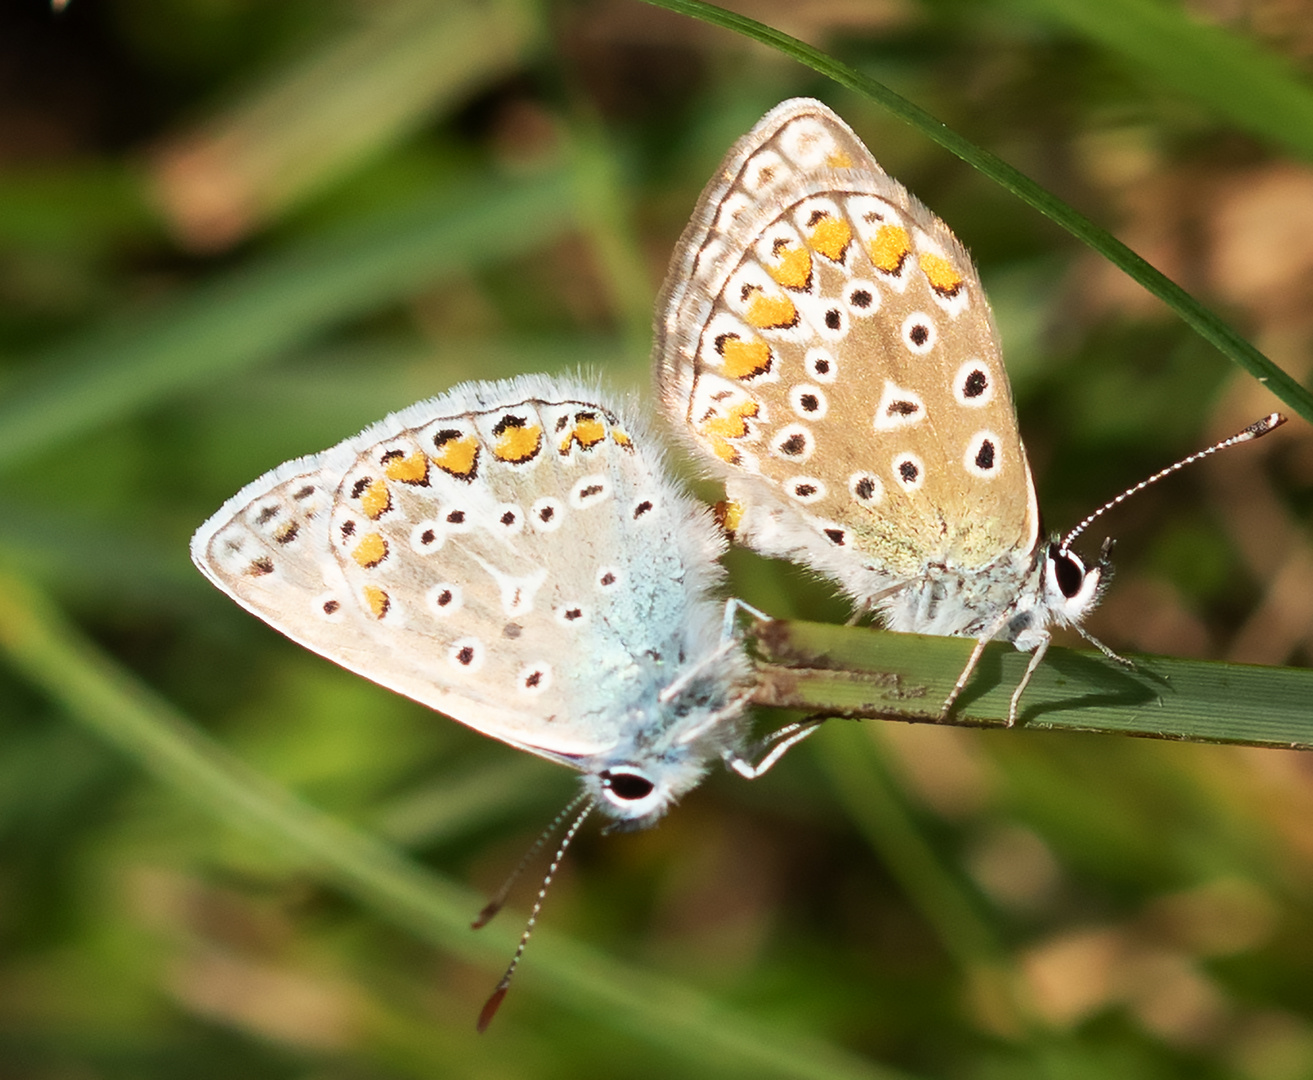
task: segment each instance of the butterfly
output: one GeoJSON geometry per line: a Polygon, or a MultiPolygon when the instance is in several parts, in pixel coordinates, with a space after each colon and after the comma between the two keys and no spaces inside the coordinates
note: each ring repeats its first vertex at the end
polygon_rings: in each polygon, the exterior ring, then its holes
{"type": "MultiPolygon", "coordinates": [[[[976,638],[976,647],[941,711],[947,716],[989,641],[1003,640],[1033,655],[1010,701],[1008,725],[1015,723],[1022,694],[1050,644],[1051,627],[1074,627],[1113,659],[1121,659],[1081,629],[1080,622],[1097,604],[1108,577],[1109,542],[1090,566],[1070,548],[1073,539],[1119,497],[1062,538],[1043,535],[1035,487],[1021,439],[994,321],[973,262],[946,225],[886,173],[850,128],[819,100],[793,99],[778,105],[736,143],[702,194],[672,259],[657,308],[654,376],[663,410],[695,454],[726,482],[722,521],[737,540],[767,555],[792,559],[838,584],[861,611],[874,611],[891,630],[976,638]]],[[[1275,414],[1232,439],[1163,470],[1134,491],[1225,445],[1256,437],[1282,422],[1275,414]]]]}
{"type": "Polygon", "coordinates": [[[744,726],[751,666],[732,630],[733,607],[716,598],[724,541],[706,509],[685,494],[667,472],[661,448],[635,419],[576,381],[529,376],[503,382],[467,384],[396,413],[327,451],[285,463],[243,488],[197,531],[190,546],[194,563],[213,584],[284,635],[345,668],[440,711],[484,734],[581,772],[587,806],[600,808],[617,826],[637,828],[653,823],[719,759],[743,776],[756,777],[779,757],[750,762],[744,726]]]}
{"type": "MultiPolygon", "coordinates": [[[[650,826],[718,760],[745,778],[759,777],[817,722],[789,724],[750,745],[746,717],[752,670],[732,623],[740,602],[717,600],[725,541],[707,509],[687,495],[668,474],[661,448],[636,419],[579,381],[527,376],[501,382],[468,384],[400,411],[326,451],[284,463],[239,491],[194,534],[192,560],[215,586],[288,637],[330,660],[503,742],[580,771],[584,789],[552,826],[558,826],[579,807],[548,871],[517,951],[479,1019],[480,1031],[490,1022],[506,992],[565,847],[595,807],[622,830],[650,826]]],[[[483,926],[504,901],[512,879],[474,924],[483,926]]]]}

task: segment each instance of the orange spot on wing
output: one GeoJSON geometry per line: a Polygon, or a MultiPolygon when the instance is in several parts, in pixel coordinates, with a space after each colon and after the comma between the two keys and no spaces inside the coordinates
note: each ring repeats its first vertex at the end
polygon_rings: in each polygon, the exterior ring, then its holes
{"type": "Polygon", "coordinates": [[[728,533],[732,536],[738,529],[741,523],[744,509],[741,503],[728,500],[717,502],[714,507],[714,516],[717,523],[728,533]]]}
{"type": "Polygon", "coordinates": [[[880,227],[868,245],[868,251],[876,269],[889,274],[897,274],[901,269],[904,261],[910,250],[910,241],[907,231],[899,226],[885,224],[880,227]]]}
{"type": "Polygon", "coordinates": [[[383,479],[373,480],[360,496],[361,511],[372,520],[376,520],[391,507],[391,496],[386,483],[383,479]]]}
{"type": "Polygon", "coordinates": [[[722,371],[729,378],[742,379],[768,372],[771,362],[771,352],[767,343],[761,340],[745,341],[736,337],[727,337],[723,342],[719,351],[723,359],[722,371]]]}
{"type": "Polygon", "coordinates": [[[390,600],[387,593],[377,586],[367,585],[362,591],[366,605],[375,618],[380,619],[386,614],[390,607],[390,600]]]}
{"type": "Polygon", "coordinates": [[[351,552],[352,557],[363,569],[371,569],[377,566],[387,557],[388,546],[386,541],[380,533],[371,533],[364,537],[351,552]]]}
{"type": "Polygon", "coordinates": [[[617,427],[613,427],[611,435],[613,441],[624,449],[629,450],[633,449],[632,440],[624,431],[617,427]]]}
{"type": "Polygon", "coordinates": [[[759,294],[752,300],[744,319],[754,327],[759,329],[786,328],[795,325],[797,320],[797,311],[791,300],[784,296],[772,297],[759,294]]]}
{"type": "Polygon", "coordinates": [[[749,432],[748,420],[757,416],[760,409],[756,401],[748,399],[730,408],[726,415],[714,417],[703,422],[699,430],[709,443],[713,452],[723,460],[734,464],[738,458],[738,451],[728,440],[744,438],[749,432]]]}
{"type": "Polygon", "coordinates": [[[951,298],[957,294],[963,283],[963,278],[946,258],[930,253],[922,253],[918,259],[919,266],[926,276],[933,290],[946,298],[951,298]]]}
{"type": "Polygon", "coordinates": [[[492,452],[499,460],[514,464],[530,460],[538,454],[542,441],[542,429],[536,425],[524,423],[510,424],[505,421],[518,418],[508,417],[499,426],[502,430],[494,430],[497,440],[492,452]]]}
{"type": "Polygon", "coordinates": [[[833,261],[842,260],[852,235],[851,227],[847,221],[826,213],[815,225],[809,239],[811,247],[825,257],[833,261]]]}
{"type": "Polygon", "coordinates": [[[395,457],[387,462],[384,469],[387,478],[397,481],[418,485],[426,482],[428,477],[428,461],[422,453],[416,452],[407,457],[395,457]]]}
{"type": "Polygon", "coordinates": [[[838,150],[827,157],[827,165],[832,168],[837,169],[847,169],[852,167],[852,160],[846,151],[838,150]]]}
{"type": "Polygon", "coordinates": [[[775,281],[786,288],[805,289],[810,283],[812,271],[812,263],[810,254],[802,248],[784,250],[780,255],[780,263],[774,268],[767,268],[775,281]]]}
{"type": "Polygon", "coordinates": [[[581,413],[576,415],[576,422],[572,428],[561,443],[559,449],[562,454],[568,453],[572,443],[577,442],[582,449],[589,449],[605,438],[605,426],[602,421],[592,414],[581,413]]]}
{"type": "Polygon", "coordinates": [[[741,438],[748,433],[747,420],[756,417],[759,412],[759,406],[755,400],[748,399],[730,408],[725,416],[719,416],[706,420],[701,426],[701,433],[714,438],[741,438]]]}
{"type": "Polygon", "coordinates": [[[470,479],[475,475],[479,448],[476,436],[456,434],[442,442],[433,458],[434,463],[446,473],[462,479],[470,479]]]}

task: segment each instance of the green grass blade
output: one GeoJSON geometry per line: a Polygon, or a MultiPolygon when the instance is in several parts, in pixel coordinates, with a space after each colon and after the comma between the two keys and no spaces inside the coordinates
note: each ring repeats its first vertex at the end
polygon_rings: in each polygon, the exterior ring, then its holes
{"type": "Polygon", "coordinates": [[[347,29],[276,71],[267,82],[250,90],[243,99],[206,121],[202,128],[169,141],[157,155],[156,188],[176,227],[198,247],[225,246],[272,220],[405,137],[469,93],[513,71],[535,44],[540,32],[533,7],[525,0],[388,0],[360,10],[347,29]]]}
{"type": "MultiPolygon", "coordinates": [[[[1052,647],[1037,670],[1022,699],[1019,724],[1029,730],[1060,730],[1111,733],[1175,740],[1313,750],[1313,670],[1267,667],[1153,657],[1135,657],[1132,671],[1098,654],[1052,647]]],[[[760,703],[817,713],[937,723],[940,708],[962,670],[975,642],[967,639],[905,634],[816,623],[772,622],[757,628],[754,640],[765,663],[757,698],[760,703]]],[[[948,723],[970,726],[1004,725],[1011,696],[1030,658],[1004,642],[989,645],[948,723]]]]}
{"type": "MultiPolygon", "coordinates": [[[[0,574],[0,648],[10,665],[83,724],[119,748],[154,776],[230,825],[260,836],[295,866],[315,872],[366,906],[439,948],[499,973],[519,932],[512,918],[477,934],[468,923],[483,901],[413,862],[393,848],[317,810],[236,759],[86,640],[48,601],[19,578],[0,574]]],[[[517,992],[543,992],[597,1024],[624,1032],[710,1075],[778,1076],[812,1080],[897,1080],[901,1075],[805,1035],[789,1033],[716,1004],[699,991],[678,981],[622,964],[549,930],[538,930],[517,992]]],[[[478,1003],[471,1001],[470,1022],[474,1022],[478,1003]]]]}
{"type": "Polygon", "coordinates": [[[1295,412],[1313,423],[1313,395],[1218,317],[1120,241],[998,157],[962,137],[933,116],[874,79],[767,25],[697,0],[645,0],[654,5],[728,29],[773,48],[875,102],[975,168],[1090,246],[1167,304],[1202,337],[1255,378],[1295,412]]]}
{"type": "Polygon", "coordinates": [[[11,385],[0,405],[0,467],[184,390],[254,366],[313,340],[328,329],[413,293],[445,273],[531,250],[572,225],[572,181],[559,174],[517,184],[488,183],[457,194],[445,193],[299,243],[195,289],[157,311],[99,329],[29,362],[30,376],[11,385]]]}
{"type": "Polygon", "coordinates": [[[1154,0],[1011,0],[1026,11],[1075,32],[1127,60],[1135,72],[1189,96],[1238,127],[1308,159],[1313,159],[1313,91],[1287,62],[1245,38],[1191,17],[1181,5],[1154,0]]]}

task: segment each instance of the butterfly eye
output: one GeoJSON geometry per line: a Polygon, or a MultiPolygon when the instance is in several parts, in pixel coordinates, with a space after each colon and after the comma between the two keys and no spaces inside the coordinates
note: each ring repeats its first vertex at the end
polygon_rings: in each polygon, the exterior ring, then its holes
{"type": "Polygon", "coordinates": [[[640,772],[620,769],[602,771],[600,778],[605,788],[612,797],[621,802],[636,802],[648,798],[654,790],[653,782],[640,772]]]}
{"type": "Polygon", "coordinates": [[[1050,550],[1049,559],[1053,576],[1061,592],[1066,598],[1071,599],[1080,591],[1086,576],[1086,569],[1082,561],[1077,557],[1060,549],[1055,544],[1050,550]]]}

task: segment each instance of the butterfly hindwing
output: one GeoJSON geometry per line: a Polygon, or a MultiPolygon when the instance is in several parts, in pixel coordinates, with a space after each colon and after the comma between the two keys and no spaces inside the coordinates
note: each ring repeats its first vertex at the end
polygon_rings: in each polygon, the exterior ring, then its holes
{"type": "Polygon", "coordinates": [[[1038,528],[1033,493],[992,319],[973,264],[945,225],[885,174],[849,128],[818,101],[796,100],[777,107],[735,146],[705,192],[673,261],[658,327],[658,383],[664,407],[684,434],[725,477],[747,540],[770,554],[798,555],[856,592],[915,576],[924,564],[951,552],[961,566],[981,566],[1004,550],[1030,550],[1038,528]]]}
{"type": "Polygon", "coordinates": [[[505,741],[563,761],[597,755],[623,742],[634,703],[691,654],[714,650],[721,606],[706,596],[718,578],[715,560],[723,546],[709,520],[663,475],[661,457],[646,435],[585,396],[545,393],[534,383],[537,394],[457,395],[415,405],[326,452],[282,466],[240,492],[198,532],[192,551],[199,566],[224,591],[291,638],[347,668],[505,741]]]}

